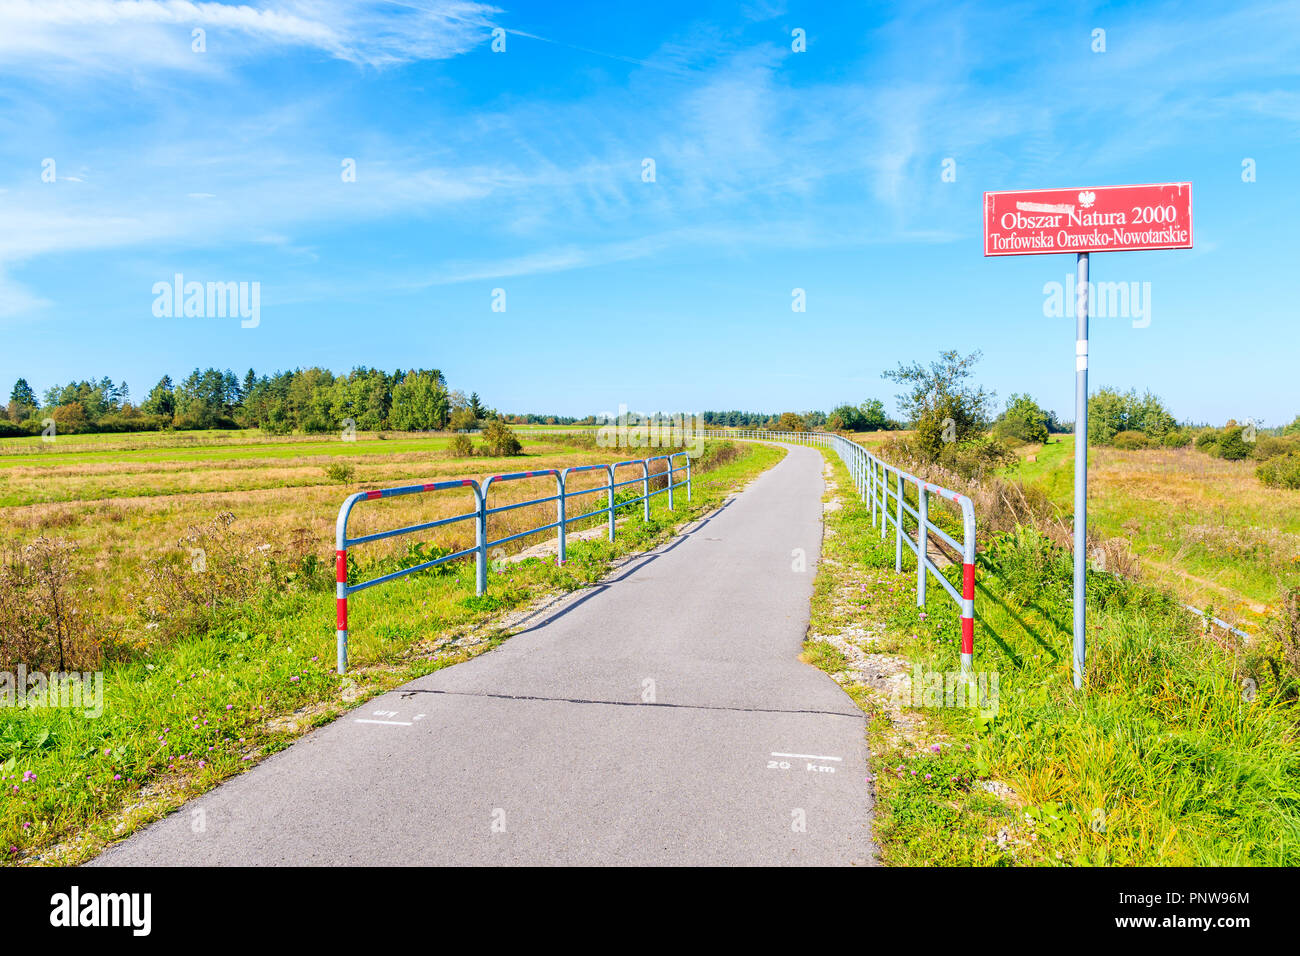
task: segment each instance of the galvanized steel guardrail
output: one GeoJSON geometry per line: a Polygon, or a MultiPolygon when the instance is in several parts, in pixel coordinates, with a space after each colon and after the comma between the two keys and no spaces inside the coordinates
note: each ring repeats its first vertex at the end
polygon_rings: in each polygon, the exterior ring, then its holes
{"type": "Polygon", "coordinates": [[[924,480],[885,462],[857,443],[838,434],[821,432],[785,432],[757,429],[709,430],[709,436],[766,441],[780,441],[833,448],[846,466],[862,501],[870,501],[872,524],[880,528],[880,537],[884,539],[889,523],[895,528],[895,571],[902,573],[902,551],[905,546],[917,557],[916,601],[918,608],[926,605],[928,570],[961,611],[961,670],[969,676],[973,667],[976,523],[973,503],[969,497],[924,480]],[[963,539],[959,542],[931,521],[929,514],[929,498],[931,494],[955,504],[962,511],[963,539]],[[932,535],[962,555],[962,583],[960,592],[931,560],[929,550],[932,535]],[[905,529],[905,515],[910,516],[916,525],[915,541],[905,529]],[[913,508],[907,501],[907,487],[915,487],[917,507],[913,508]]]}
{"type": "Polygon", "coordinates": [[[336,523],[336,561],[337,667],[340,674],[346,673],[348,642],[348,599],[351,594],[473,554],[476,561],[476,595],[483,595],[487,588],[487,549],[550,529],[557,529],[557,562],[563,564],[566,558],[566,531],[569,524],[605,513],[608,517],[608,541],[615,541],[617,510],[643,501],[643,520],[649,520],[651,498],[666,492],[670,511],[674,506],[674,490],[684,486],[691,501],[691,468],[689,455],[685,451],[607,464],[597,464],[492,475],[481,484],[473,479],[458,479],[353,493],[341,504],[336,523]],[[348,549],[367,543],[428,530],[464,521],[474,521],[475,545],[408,568],[403,568],[357,584],[349,583],[348,549]],[[423,493],[468,488],[473,494],[473,509],[462,514],[349,538],[346,530],[353,508],[360,502],[423,493]],[[487,523],[491,515],[555,501],[556,521],[489,541],[487,523]],[[556,482],[554,495],[488,508],[488,496],[493,484],[550,476],[556,482]],[[569,499],[605,491],[606,505],[580,515],[567,515],[569,499]],[[605,470],[608,482],[589,488],[568,490],[568,479],[571,474],[605,470]],[[616,489],[640,482],[643,494],[616,504],[616,489]],[[616,481],[617,469],[637,466],[642,470],[640,476],[616,481]],[[666,475],[666,487],[650,491],[651,479],[666,475]],[[666,471],[651,473],[652,462],[665,461],[666,471]],[[678,482],[674,476],[685,471],[685,479],[678,482]],[[685,463],[673,464],[679,456],[685,463]]]}

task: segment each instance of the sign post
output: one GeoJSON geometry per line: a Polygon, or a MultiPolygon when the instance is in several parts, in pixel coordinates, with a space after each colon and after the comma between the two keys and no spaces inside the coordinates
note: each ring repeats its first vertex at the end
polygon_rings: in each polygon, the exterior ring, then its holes
{"type": "Polygon", "coordinates": [[[1191,183],[1160,184],[996,192],[984,193],[984,255],[991,256],[1073,253],[1077,255],[1075,373],[1076,394],[1073,589],[1073,684],[1082,690],[1086,657],[1087,475],[1088,404],[1088,326],[1091,303],[1090,252],[1192,248],[1191,183]]]}
{"type": "Polygon", "coordinates": [[[1074,517],[1073,592],[1073,682],[1076,689],[1082,688],[1086,651],[1086,604],[1085,600],[1087,547],[1086,535],[1087,495],[1088,386],[1089,252],[1077,254],[1076,317],[1076,355],[1074,517]]]}

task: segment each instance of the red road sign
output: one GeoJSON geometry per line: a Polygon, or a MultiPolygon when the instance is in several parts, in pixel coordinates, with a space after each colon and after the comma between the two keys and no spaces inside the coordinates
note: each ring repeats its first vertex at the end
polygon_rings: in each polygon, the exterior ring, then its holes
{"type": "Polygon", "coordinates": [[[984,194],[984,255],[989,256],[1192,248],[1191,183],[1158,184],[988,192],[984,194]]]}

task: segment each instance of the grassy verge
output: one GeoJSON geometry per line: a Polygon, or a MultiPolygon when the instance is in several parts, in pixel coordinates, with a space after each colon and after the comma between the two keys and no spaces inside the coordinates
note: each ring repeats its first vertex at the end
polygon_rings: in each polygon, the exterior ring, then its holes
{"type": "Polygon", "coordinates": [[[807,657],[836,677],[867,712],[877,803],[876,834],[886,863],[903,865],[1295,865],[1300,862],[1300,746],[1294,689],[1254,664],[1248,651],[1220,645],[1200,631],[1167,592],[1098,574],[1089,578],[1089,685],[1080,695],[1070,682],[1070,557],[1027,532],[997,537],[981,555],[978,578],[975,670],[991,693],[982,710],[945,694],[960,665],[956,606],[932,583],[926,611],[915,608],[915,561],[905,554],[903,576],[895,575],[893,536],[881,539],[838,460],[832,457],[838,506],[829,508],[807,657]],[[932,693],[935,673],[944,679],[944,692],[932,693]]]}
{"type": "Polygon", "coordinates": [[[554,593],[580,588],[601,579],[618,557],[649,548],[671,536],[677,526],[717,506],[725,496],[780,460],[783,450],[746,443],[714,469],[695,475],[691,505],[679,494],[676,511],[668,512],[665,495],[656,496],[649,523],[641,521],[639,505],[626,508],[615,544],[602,540],[571,541],[564,567],[536,557],[494,570],[485,596],[474,596],[472,562],[461,562],[399,580],[357,597],[352,606],[351,672],[345,678],[334,674],[333,591],[267,589],[251,601],[219,609],[203,634],[161,645],[129,661],[108,665],[103,676],[103,714],[93,719],[68,708],[2,708],[0,714],[0,851],[6,863],[76,863],[290,743],[300,735],[365,700],[414,678],[481,654],[510,636],[501,623],[507,612],[554,593]]]}

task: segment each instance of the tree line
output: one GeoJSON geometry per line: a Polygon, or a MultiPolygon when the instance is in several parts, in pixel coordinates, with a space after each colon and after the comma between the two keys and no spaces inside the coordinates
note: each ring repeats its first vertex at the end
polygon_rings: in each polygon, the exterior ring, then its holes
{"type": "Polygon", "coordinates": [[[116,384],[110,379],[76,381],[51,387],[39,399],[25,378],[18,379],[11,392],[0,434],[39,434],[52,419],[57,432],[124,431],[258,428],[273,434],[331,432],[350,424],[358,430],[469,430],[499,415],[483,404],[477,392],[466,393],[451,388],[439,369],[383,370],[361,367],[341,375],[316,367],[258,375],[251,367],[242,378],[228,369],[195,369],[180,383],[165,375],[138,404],[133,404],[126,383],[116,384]]]}

